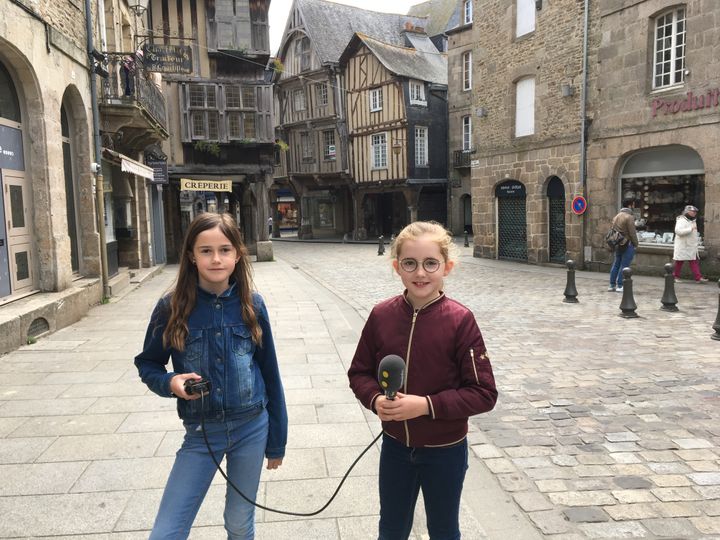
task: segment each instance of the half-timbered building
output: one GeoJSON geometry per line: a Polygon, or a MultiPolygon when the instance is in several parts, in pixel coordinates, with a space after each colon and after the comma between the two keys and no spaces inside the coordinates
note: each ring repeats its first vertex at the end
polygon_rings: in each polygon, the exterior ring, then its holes
{"type": "Polygon", "coordinates": [[[403,32],[406,22],[423,26],[425,19],[393,14],[378,13],[323,0],[295,0],[290,12],[282,41],[277,56],[279,61],[275,89],[276,135],[288,148],[277,152],[274,189],[272,194],[275,212],[274,223],[284,223],[285,216],[280,212],[282,189],[288,189],[299,203],[299,236],[305,239],[357,233],[353,194],[356,185],[349,158],[346,110],[346,85],[338,60],[357,30],[374,36],[386,43],[400,46],[406,44],[403,32]]]}
{"type": "Polygon", "coordinates": [[[408,23],[404,31],[405,43],[401,45],[386,42],[357,32],[341,57],[340,64],[345,73],[349,145],[350,169],[354,180],[353,205],[358,237],[389,235],[397,232],[410,221],[419,219],[446,222],[447,209],[447,56],[438,51],[423,30],[408,23]]]}

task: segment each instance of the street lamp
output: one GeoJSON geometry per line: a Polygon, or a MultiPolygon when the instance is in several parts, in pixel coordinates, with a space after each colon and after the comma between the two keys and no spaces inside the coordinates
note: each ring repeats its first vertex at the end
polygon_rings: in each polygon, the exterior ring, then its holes
{"type": "Polygon", "coordinates": [[[128,7],[132,10],[136,17],[142,17],[146,10],[148,6],[149,0],[128,0],[128,7]]]}

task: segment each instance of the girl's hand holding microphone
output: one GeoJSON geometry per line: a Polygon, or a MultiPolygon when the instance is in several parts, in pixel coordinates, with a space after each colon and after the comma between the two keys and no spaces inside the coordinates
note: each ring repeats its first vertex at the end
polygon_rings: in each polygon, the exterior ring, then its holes
{"type": "Polygon", "coordinates": [[[393,400],[389,400],[383,394],[376,399],[375,406],[378,416],[383,421],[399,421],[408,420],[429,414],[427,399],[421,396],[405,394],[398,392],[393,400]]]}

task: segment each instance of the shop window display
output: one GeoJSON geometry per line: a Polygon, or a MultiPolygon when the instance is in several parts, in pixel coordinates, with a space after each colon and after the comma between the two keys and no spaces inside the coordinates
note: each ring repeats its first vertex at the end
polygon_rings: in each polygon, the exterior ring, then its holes
{"type": "MultiPolygon", "coordinates": [[[[622,186],[622,198],[632,198],[636,200],[635,216],[639,242],[643,244],[655,244],[673,246],[675,221],[686,205],[693,205],[704,209],[704,187],[702,175],[679,175],[674,176],[647,177],[623,179],[622,186]]],[[[698,230],[701,236],[701,246],[703,231],[703,219],[698,218],[698,230]]]]}

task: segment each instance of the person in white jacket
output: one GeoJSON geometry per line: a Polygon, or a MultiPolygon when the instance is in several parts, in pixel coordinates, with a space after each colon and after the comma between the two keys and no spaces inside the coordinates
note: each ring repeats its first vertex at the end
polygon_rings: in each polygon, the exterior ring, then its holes
{"type": "Polygon", "coordinates": [[[698,210],[695,206],[689,205],[684,208],[682,215],[676,217],[673,260],[674,258],[674,270],[673,274],[676,282],[680,281],[680,274],[684,262],[688,261],[692,273],[696,282],[706,282],[709,280],[701,275],[698,254],[699,237],[696,219],[698,210]]]}

